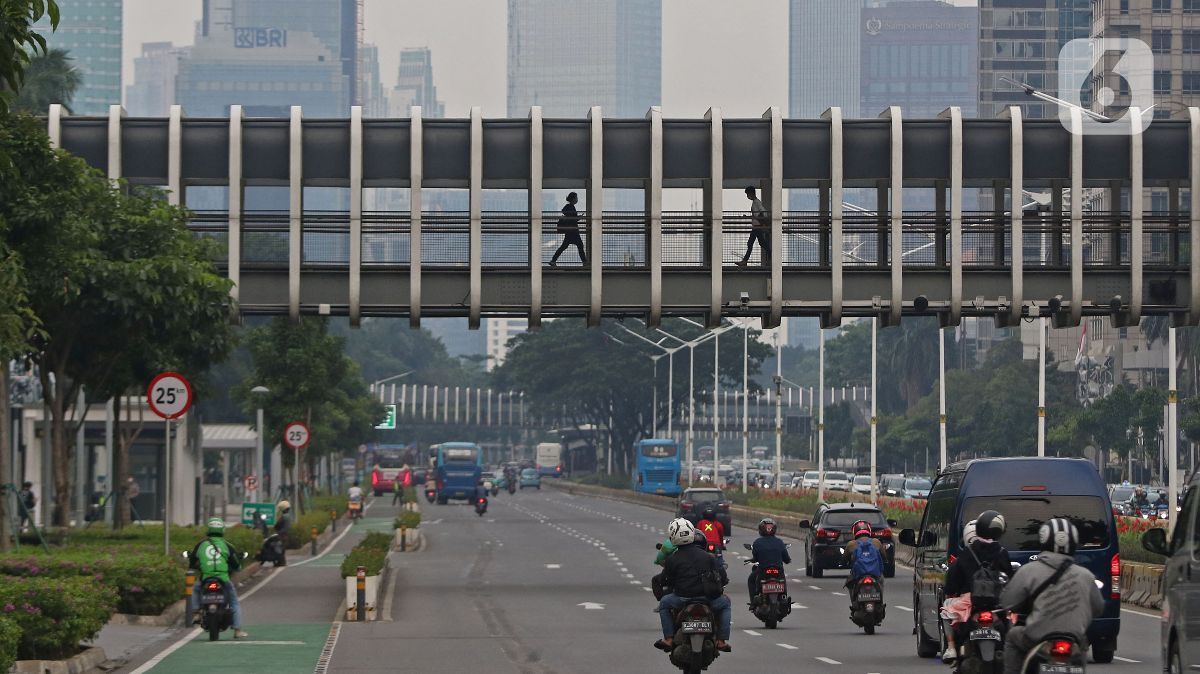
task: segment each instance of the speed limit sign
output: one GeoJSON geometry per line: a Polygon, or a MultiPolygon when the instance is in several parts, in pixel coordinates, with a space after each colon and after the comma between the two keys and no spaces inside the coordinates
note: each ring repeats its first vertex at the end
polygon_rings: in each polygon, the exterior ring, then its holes
{"type": "Polygon", "coordinates": [[[165,372],[156,376],[150,383],[147,393],[148,404],[153,412],[164,419],[170,420],[180,417],[189,409],[193,399],[192,389],[187,379],[178,373],[172,372],[165,372]]]}
{"type": "Polygon", "coordinates": [[[291,422],[285,427],[284,434],[284,440],[286,445],[294,450],[302,449],[308,445],[310,438],[310,431],[306,424],[302,422],[291,422]]]}

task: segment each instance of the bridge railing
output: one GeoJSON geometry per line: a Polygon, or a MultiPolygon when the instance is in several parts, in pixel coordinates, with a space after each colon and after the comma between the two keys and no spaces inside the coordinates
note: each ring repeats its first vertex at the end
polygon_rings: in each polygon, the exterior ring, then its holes
{"type": "MultiPolygon", "coordinates": [[[[541,212],[542,232],[540,243],[531,241],[530,217],[527,212],[489,211],[481,213],[481,263],[485,269],[528,269],[531,258],[546,266],[566,235],[558,229],[559,211],[541,212]]],[[[817,211],[788,211],[782,217],[782,262],[786,270],[829,270],[833,256],[831,216],[817,211]]],[[[962,214],[962,266],[966,269],[993,270],[1008,269],[1014,258],[1011,217],[988,211],[969,211],[962,214]]],[[[371,269],[404,269],[410,265],[412,216],[402,211],[365,211],[361,218],[362,266],[371,269]]],[[[1082,258],[1085,268],[1097,270],[1127,269],[1131,261],[1131,214],[1127,211],[1088,211],[1082,215],[1082,258]]],[[[855,211],[842,214],[841,262],[845,269],[888,269],[891,261],[891,214],[855,211]]],[[[422,268],[466,269],[470,264],[470,213],[466,211],[422,211],[422,268]]],[[[286,211],[248,210],[241,215],[241,265],[253,269],[286,269],[288,265],[289,215],[286,211]]],[[[662,266],[674,269],[709,269],[711,221],[702,211],[664,211],[662,215],[662,266]]],[[[903,216],[902,252],[904,269],[946,269],[952,261],[949,214],[930,211],[906,211],[903,216]]],[[[1071,260],[1070,214],[1037,213],[1023,216],[1020,252],[1026,269],[1069,270],[1071,260]]],[[[1183,212],[1149,211],[1142,216],[1142,264],[1147,269],[1188,268],[1190,259],[1190,217],[1183,212]]],[[[304,211],[302,219],[302,266],[311,269],[349,267],[350,214],[338,211],[304,211]]],[[[601,260],[605,269],[647,269],[650,231],[646,214],[638,211],[604,211],[601,260]]],[[[722,213],[722,266],[732,267],[743,259],[754,227],[750,214],[743,211],[722,213]]],[[[214,257],[219,266],[226,264],[229,239],[229,216],[227,211],[193,211],[188,225],[196,234],[214,241],[214,257]]],[[[584,269],[573,245],[556,261],[559,269],[584,269]]],[[[587,212],[580,211],[578,226],[589,260],[592,256],[587,212]]],[[[750,268],[766,269],[763,247],[757,241],[747,262],[750,268]]]]}

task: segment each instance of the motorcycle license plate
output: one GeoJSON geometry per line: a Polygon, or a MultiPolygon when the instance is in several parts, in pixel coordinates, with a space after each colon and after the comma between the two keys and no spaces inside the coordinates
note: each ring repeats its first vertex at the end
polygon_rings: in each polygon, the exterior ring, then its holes
{"type": "Polygon", "coordinates": [[[218,604],[224,602],[224,596],[219,593],[205,593],[202,597],[201,602],[204,604],[218,604]]]}
{"type": "Polygon", "coordinates": [[[1066,664],[1056,664],[1042,663],[1039,667],[1039,672],[1043,674],[1084,674],[1085,670],[1083,666],[1066,664]]]}
{"type": "Polygon", "coordinates": [[[871,590],[860,590],[858,599],[864,602],[869,601],[876,602],[880,600],[880,595],[877,591],[871,590]]]}
{"type": "Polygon", "coordinates": [[[712,633],[712,623],[707,621],[684,621],[682,624],[682,632],[686,634],[703,633],[712,633]]]}
{"type": "Polygon", "coordinates": [[[785,589],[783,582],[768,582],[763,584],[762,591],[765,594],[774,594],[783,593],[785,589]]]}
{"type": "Polygon", "coordinates": [[[990,628],[979,628],[971,631],[970,636],[971,640],[991,640],[998,641],[1002,638],[997,630],[990,628]]]}

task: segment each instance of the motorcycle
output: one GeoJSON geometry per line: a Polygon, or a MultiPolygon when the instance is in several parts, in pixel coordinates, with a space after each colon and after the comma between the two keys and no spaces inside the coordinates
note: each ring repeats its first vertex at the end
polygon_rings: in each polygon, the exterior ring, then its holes
{"type": "Polygon", "coordinates": [[[727,565],[723,557],[723,552],[729,542],[729,538],[724,538],[719,544],[710,541],[706,543],[706,550],[717,557],[723,567],[727,565]]]}
{"type": "Polygon", "coordinates": [[[516,480],[515,478],[507,481],[507,490],[510,495],[515,494],[517,490],[516,480]]]}
{"type": "Polygon", "coordinates": [[[1003,655],[1006,612],[1001,610],[980,610],[973,611],[968,623],[967,638],[962,647],[962,655],[957,661],[955,671],[964,674],[1000,674],[1003,670],[1003,655]]]}
{"type": "MultiPolygon", "coordinates": [[[[782,568],[775,566],[768,566],[762,569],[758,576],[759,584],[759,593],[750,601],[750,610],[759,619],[764,622],[766,629],[775,629],[778,622],[788,615],[791,610],[791,600],[786,591],[786,580],[782,568]]],[[[751,560],[745,560],[743,564],[753,564],[752,570],[758,571],[761,566],[751,560]]],[[[748,544],[743,545],[748,550],[752,550],[752,546],[748,544]]]]}
{"type": "Polygon", "coordinates": [[[698,674],[709,667],[719,655],[716,645],[715,623],[715,615],[708,604],[694,601],[675,613],[675,633],[672,647],[668,652],[671,663],[687,674],[698,674]]]}
{"type": "Polygon", "coordinates": [[[363,503],[359,500],[350,500],[348,503],[347,516],[349,520],[361,519],[363,515],[363,503]]]}
{"type": "Polygon", "coordinates": [[[488,502],[486,497],[481,496],[476,499],[475,510],[476,514],[482,517],[487,511],[488,502]]]}
{"type": "Polygon", "coordinates": [[[1027,674],[1085,674],[1087,658],[1087,651],[1073,635],[1059,634],[1052,634],[1043,639],[1027,654],[1021,671],[1027,674]]]}
{"type": "Polygon", "coordinates": [[[874,634],[876,626],[882,624],[885,614],[885,605],[883,601],[883,592],[880,580],[868,575],[855,582],[851,592],[851,619],[857,626],[862,627],[867,635],[874,634]]]}
{"type": "Polygon", "coordinates": [[[483,487],[485,491],[494,497],[498,495],[499,491],[499,488],[496,482],[489,480],[483,482],[483,487]]]}
{"type": "MultiPolygon", "coordinates": [[[[201,593],[198,604],[200,608],[200,627],[209,634],[209,641],[218,641],[220,633],[232,626],[233,613],[227,594],[227,584],[221,579],[217,577],[203,577],[200,583],[201,593]]],[[[185,551],[183,557],[190,560],[190,553],[185,551]]],[[[248,558],[248,553],[242,552],[242,559],[248,558]]]]}
{"type": "Polygon", "coordinates": [[[433,503],[436,498],[436,489],[428,486],[425,490],[425,497],[429,503],[433,503]]]}
{"type": "Polygon", "coordinates": [[[271,563],[275,566],[286,566],[286,540],[277,533],[272,533],[265,539],[259,552],[255,558],[261,563],[271,563]]]}

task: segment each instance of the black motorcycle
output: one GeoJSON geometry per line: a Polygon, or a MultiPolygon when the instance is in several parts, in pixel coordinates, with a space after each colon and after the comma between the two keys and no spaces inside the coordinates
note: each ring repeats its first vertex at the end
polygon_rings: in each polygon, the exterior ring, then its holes
{"type": "Polygon", "coordinates": [[[973,612],[963,633],[966,638],[961,655],[957,660],[955,671],[960,674],[1001,674],[1003,670],[1003,655],[1005,628],[1004,616],[1008,614],[1000,610],[979,610],[973,612]]]}
{"type": "Polygon", "coordinates": [[[433,503],[436,499],[436,489],[428,486],[425,490],[425,497],[429,503],[433,503]]]}
{"type": "Polygon", "coordinates": [[[486,513],[488,505],[488,501],[485,496],[481,496],[476,498],[475,509],[476,514],[482,517],[486,513]]]}
{"type": "Polygon", "coordinates": [[[1087,658],[1087,650],[1075,636],[1066,634],[1052,634],[1040,641],[1026,656],[1022,669],[1026,674],[1085,674],[1087,658]]]}
{"type": "Polygon", "coordinates": [[[699,674],[702,670],[706,670],[719,655],[716,645],[716,623],[715,614],[707,603],[695,602],[689,604],[675,614],[675,632],[673,640],[673,646],[668,652],[671,663],[687,674],[699,674]]]}
{"type": "Polygon", "coordinates": [[[510,495],[515,494],[517,490],[516,478],[512,478],[507,480],[507,490],[510,495]]]}
{"type": "MultiPolygon", "coordinates": [[[[762,621],[767,629],[775,629],[779,621],[791,613],[791,600],[786,591],[786,579],[782,568],[775,566],[762,567],[750,560],[745,560],[743,564],[753,564],[753,570],[758,572],[759,591],[750,603],[750,610],[756,617],[762,621]]],[[[744,544],[747,550],[752,550],[752,545],[744,544]]]]}
{"type": "Polygon", "coordinates": [[[875,627],[882,624],[885,614],[885,605],[883,601],[883,589],[880,580],[870,575],[866,575],[854,582],[851,588],[851,620],[858,626],[863,628],[866,634],[873,635],[875,631],[875,627]]]}
{"type": "Polygon", "coordinates": [[[260,550],[255,558],[261,563],[270,563],[276,566],[286,566],[286,537],[282,536],[278,533],[273,533],[264,540],[260,550]]]}
{"type": "MultiPolygon", "coordinates": [[[[232,626],[233,613],[228,594],[229,589],[225,581],[217,577],[205,577],[201,579],[199,600],[201,628],[208,633],[210,641],[217,641],[221,632],[226,630],[232,626]]],[[[185,559],[190,558],[190,553],[183,552],[185,559]]],[[[247,557],[249,553],[242,553],[243,560],[247,557]]]]}

